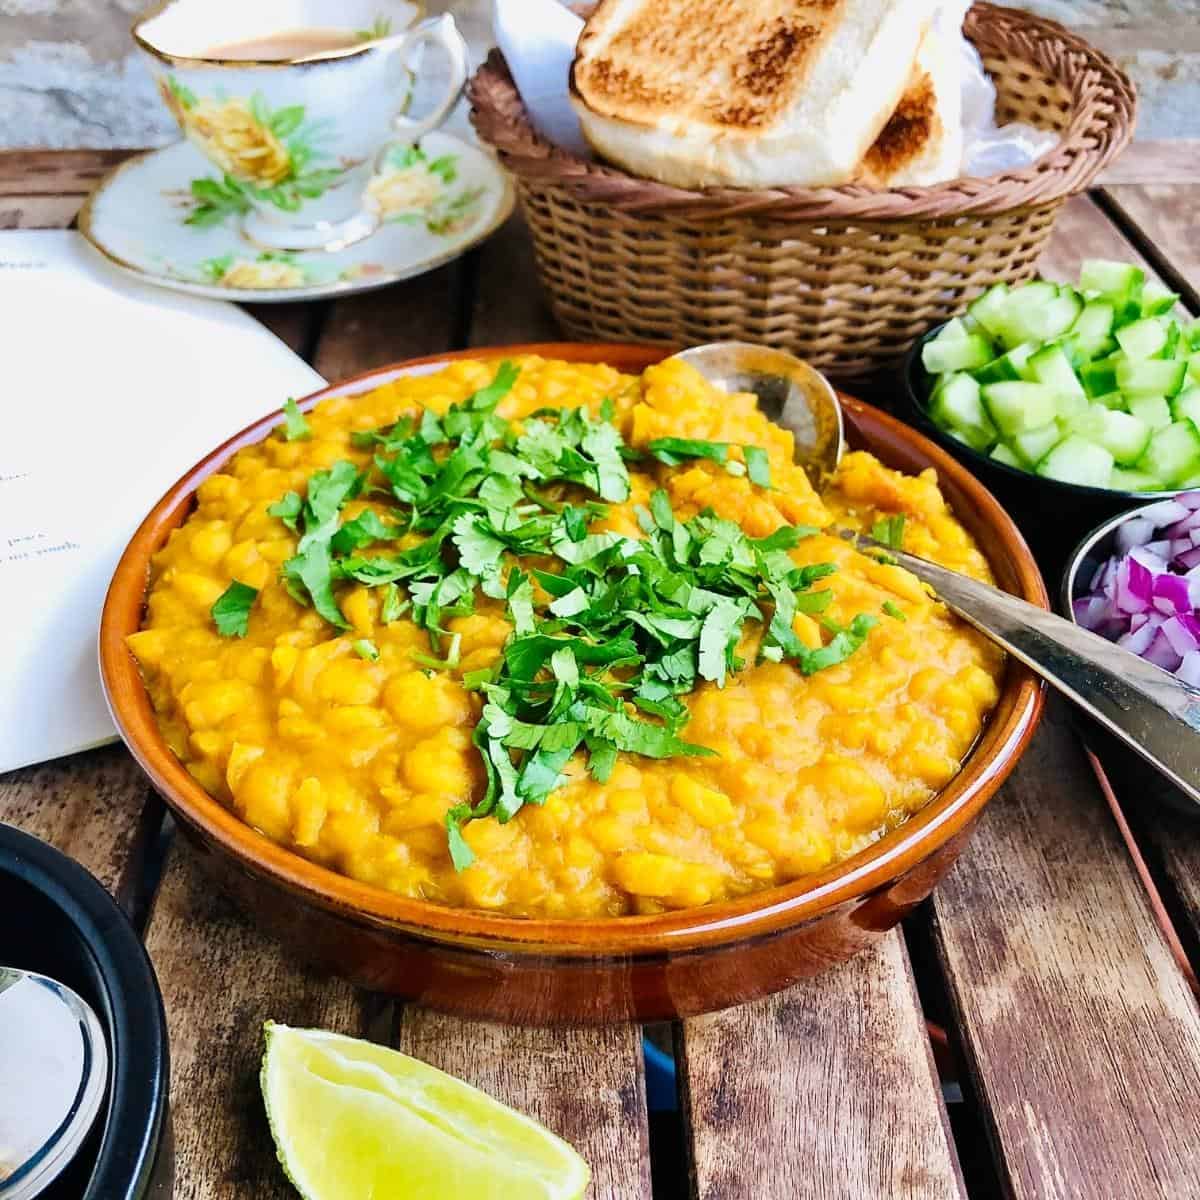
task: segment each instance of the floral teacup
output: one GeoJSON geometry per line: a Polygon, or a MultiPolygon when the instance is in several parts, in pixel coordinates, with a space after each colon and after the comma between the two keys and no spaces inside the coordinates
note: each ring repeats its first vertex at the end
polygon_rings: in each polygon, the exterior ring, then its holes
{"type": "Polygon", "coordinates": [[[220,171],[220,178],[195,179],[191,186],[202,212],[214,221],[240,214],[245,235],[267,250],[339,250],[369,235],[379,223],[379,206],[366,192],[381,156],[412,144],[443,121],[461,92],[468,70],[467,47],[448,14],[405,29],[419,12],[415,4],[394,0],[167,0],[134,24],[133,36],[146,55],[161,96],[187,136],[220,171]],[[221,57],[219,48],[299,31],[341,31],[346,45],[307,56],[256,61],[221,57]],[[440,47],[450,62],[449,78],[440,101],[422,118],[404,115],[413,91],[413,54],[428,43],[440,47]]]}

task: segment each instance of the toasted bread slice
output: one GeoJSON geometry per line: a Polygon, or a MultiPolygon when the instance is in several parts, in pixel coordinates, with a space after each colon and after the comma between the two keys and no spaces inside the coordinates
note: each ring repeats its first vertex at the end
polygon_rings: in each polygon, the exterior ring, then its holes
{"type": "Polygon", "coordinates": [[[597,152],[633,172],[680,186],[755,186],[836,184],[850,180],[896,107],[908,82],[917,51],[932,19],[938,0],[602,0],[581,35],[572,74],[572,97],[586,136],[597,152]]]}
{"type": "Polygon", "coordinates": [[[957,177],[961,173],[963,150],[961,99],[961,60],[956,46],[934,28],[924,37],[908,85],[896,109],[863,160],[862,180],[878,187],[929,185],[957,177]]]}

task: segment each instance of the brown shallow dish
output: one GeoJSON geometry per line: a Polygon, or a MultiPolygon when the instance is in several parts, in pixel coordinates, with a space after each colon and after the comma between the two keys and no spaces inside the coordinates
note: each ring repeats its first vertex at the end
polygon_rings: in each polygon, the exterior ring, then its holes
{"type": "MultiPolygon", "coordinates": [[[[863,852],[820,873],[732,901],[659,915],[585,920],[532,920],[434,905],[359,883],[308,861],[259,835],[200,787],[166,746],[126,639],[141,623],[150,559],[192,508],[194,490],[238,449],[262,439],[280,420],[273,412],[211,452],[166,493],[139,527],[119,562],[104,606],[100,634],[101,673],[106,695],[121,736],[171,808],[181,828],[221,887],[294,954],[364,986],[463,1014],[534,1024],[651,1020],[699,1013],[755,999],[828,967],[869,946],[923,899],[954,861],[982,807],[1008,775],[1034,731],[1041,711],[1041,688],[1027,670],[1010,663],[996,707],[962,770],[924,810],[863,852]]],[[[862,402],[843,397],[853,442],[907,473],[935,466],[947,499],[987,556],[1000,586],[1042,607],[1049,606],[1041,578],[1021,535],[991,495],[953,458],[905,425],[862,402]]],[[[402,374],[433,371],[457,358],[524,354],[608,364],[634,374],[663,357],[663,350],[625,345],[544,344],[444,354],[380,369],[316,393],[299,404],[306,409],[325,397],[365,392],[402,374]]]]}

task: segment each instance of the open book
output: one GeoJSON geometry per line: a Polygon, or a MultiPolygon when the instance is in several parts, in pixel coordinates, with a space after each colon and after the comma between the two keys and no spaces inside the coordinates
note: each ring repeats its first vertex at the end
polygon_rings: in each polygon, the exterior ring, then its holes
{"type": "Polygon", "coordinates": [[[97,661],[98,618],[115,563],[134,529],[156,501],[187,468],[234,432],[293,397],[321,387],[322,379],[279,340],[237,307],[138,285],[107,266],[75,233],[59,231],[0,232],[0,772],[74,752],[114,738],[115,733],[101,693],[97,661]]]}

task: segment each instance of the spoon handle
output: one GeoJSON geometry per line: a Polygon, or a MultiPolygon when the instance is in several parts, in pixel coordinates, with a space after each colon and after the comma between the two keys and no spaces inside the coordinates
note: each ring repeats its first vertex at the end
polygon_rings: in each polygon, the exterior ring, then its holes
{"type": "Polygon", "coordinates": [[[850,537],[862,551],[886,553],[928,585],[951,610],[1033,670],[1170,779],[1200,807],[1200,692],[1154,665],[1067,620],[981,582],[861,536],[850,537]]]}

